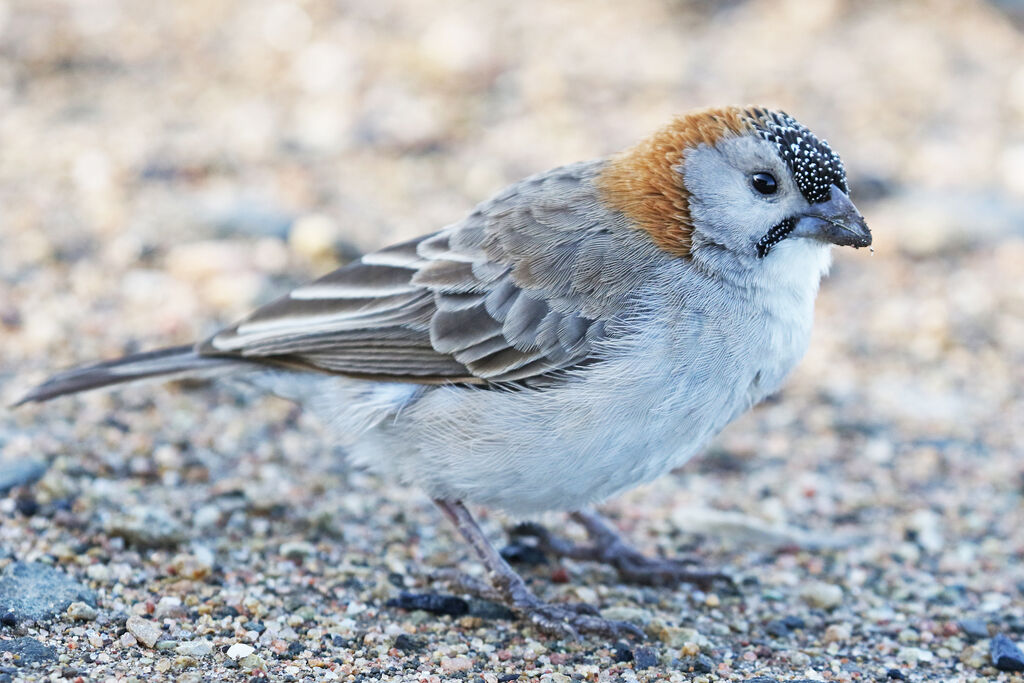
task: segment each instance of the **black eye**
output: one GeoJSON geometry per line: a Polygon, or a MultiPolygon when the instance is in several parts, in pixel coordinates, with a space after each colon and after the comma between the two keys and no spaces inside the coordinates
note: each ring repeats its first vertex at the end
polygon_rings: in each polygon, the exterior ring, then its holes
{"type": "Polygon", "coordinates": [[[771,173],[763,172],[759,172],[751,175],[751,182],[754,189],[758,192],[764,195],[769,195],[773,194],[777,191],[778,187],[776,179],[771,173]]]}

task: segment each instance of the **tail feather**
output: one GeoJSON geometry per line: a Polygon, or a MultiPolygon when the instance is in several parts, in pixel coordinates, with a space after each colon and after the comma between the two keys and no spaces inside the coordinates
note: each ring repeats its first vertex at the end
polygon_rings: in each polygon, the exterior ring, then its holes
{"type": "Polygon", "coordinates": [[[209,374],[218,374],[239,364],[238,360],[231,358],[199,355],[192,346],[179,346],[131,355],[118,359],[75,368],[56,374],[32,390],[17,402],[15,406],[31,402],[43,402],[59,396],[81,392],[112,385],[159,377],[169,379],[176,375],[186,377],[203,376],[209,374]]]}

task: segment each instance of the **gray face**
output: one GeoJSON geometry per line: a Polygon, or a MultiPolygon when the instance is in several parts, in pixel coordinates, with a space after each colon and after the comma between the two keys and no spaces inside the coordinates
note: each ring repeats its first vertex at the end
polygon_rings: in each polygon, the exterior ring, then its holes
{"type": "Polygon", "coordinates": [[[694,229],[693,239],[695,246],[705,243],[716,244],[746,259],[758,259],[758,242],[775,228],[810,209],[810,204],[799,188],[789,168],[779,155],[776,145],[759,137],[749,136],[724,139],[714,146],[702,145],[687,154],[682,170],[685,186],[689,193],[690,211],[694,229]],[[776,187],[772,194],[765,194],[754,188],[754,176],[765,173],[774,179],[776,187]]]}
{"type": "Polygon", "coordinates": [[[870,233],[848,198],[846,181],[841,162],[829,148],[811,135],[780,123],[774,131],[757,129],[756,134],[722,140],[713,146],[703,145],[689,152],[680,171],[689,194],[694,247],[712,244],[726,249],[743,260],[754,262],[767,256],[775,245],[786,239],[814,239],[826,243],[865,246],[870,244],[870,233]]]}

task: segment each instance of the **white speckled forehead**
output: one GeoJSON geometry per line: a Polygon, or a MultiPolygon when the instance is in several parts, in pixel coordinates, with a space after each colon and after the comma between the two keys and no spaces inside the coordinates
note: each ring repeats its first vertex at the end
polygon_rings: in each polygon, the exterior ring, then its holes
{"type": "Polygon", "coordinates": [[[761,109],[750,110],[754,129],[762,138],[775,146],[780,157],[790,169],[801,193],[809,203],[819,203],[830,200],[832,185],[838,186],[843,192],[848,192],[845,169],[839,157],[824,140],[820,139],[786,113],[761,109]]]}

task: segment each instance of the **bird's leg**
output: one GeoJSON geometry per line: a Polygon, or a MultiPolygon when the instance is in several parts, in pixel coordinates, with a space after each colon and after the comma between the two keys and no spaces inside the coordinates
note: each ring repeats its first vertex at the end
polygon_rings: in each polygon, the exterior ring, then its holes
{"type": "Polygon", "coordinates": [[[540,629],[553,636],[577,638],[582,634],[591,634],[612,638],[626,636],[643,637],[643,632],[632,623],[602,619],[594,607],[583,604],[547,604],[533,594],[518,573],[512,569],[488,540],[467,509],[461,502],[437,499],[435,502],[474,550],[488,571],[491,584],[494,592],[485,596],[491,598],[496,594],[506,606],[526,617],[540,629]]]}
{"type": "Polygon", "coordinates": [[[691,558],[668,559],[647,557],[624,540],[605,519],[595,512],[587,511],[577,511],[570,514],[572,519],[584,527],[591,541],[590,545],[581,545],[556,537],[539,524],[521,524],[512,530],[513,537],[534,537],[542,551],[561,557],[606,563],[615,568],[623,581],[639,584],[666,587],[686,583],[693,583],[705,588],[710,587],[716,580],[733,584],[733,579],[723,572],[694,569],[695,559],[691,558]]]}

